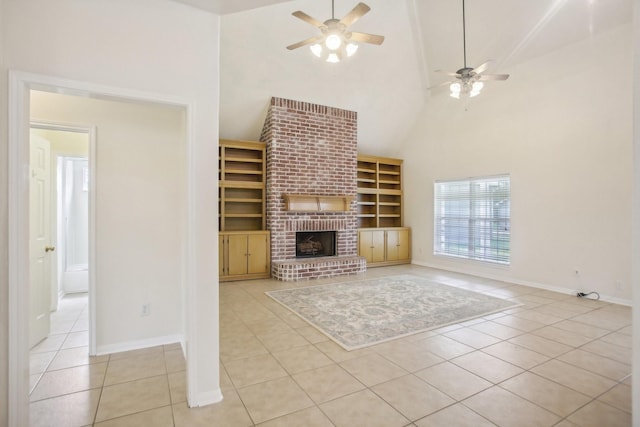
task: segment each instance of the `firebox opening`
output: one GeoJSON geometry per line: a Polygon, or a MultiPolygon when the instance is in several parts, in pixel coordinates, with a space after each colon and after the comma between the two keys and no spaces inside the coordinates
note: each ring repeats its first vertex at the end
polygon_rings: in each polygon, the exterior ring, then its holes
{"type": "Polygon", "coordinates": [[[336,231],[318,231],[308,232],[296,232],[296,258],[335,256],[336,254],[336,231]]]}

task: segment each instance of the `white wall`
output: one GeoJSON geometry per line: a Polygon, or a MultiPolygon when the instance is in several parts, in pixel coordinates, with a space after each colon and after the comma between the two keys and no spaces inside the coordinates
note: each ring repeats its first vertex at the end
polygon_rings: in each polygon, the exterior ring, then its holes
{"type": "Polygon", "coordinates": [[[631,99],[631,26],[627,25],[551,53],[509,70],[511,78],[504,82],[488,82],[482,94],[470,101],[466,110],[464,102],[449,97],[446,90],[432,94],[407,143],[398,150],[397,155],[405,160],[405,186],[406,225],[413,227],[413,262],[442,268],[572,291],[579,289],[600,292],[604,297],[631,303],[631,210],[632,154],[631,99]],[[511,173],[512,215],[511,242],[511,265],[507,268],[493,267],[487,263],[463,262],[433,255],[433,184],[435,180],[491,175],[511,173]]]}
{"type": "MultiPolygon", "coordinates": [[[[194,302],[190,309],[194,334],[189,337],[189,361],[188,385],[189,401],[193,404],[210,401],[219,395],[218,353],[218,325],[217,222],[211,219],[217,217],[217,158],[219,78],[219,16],[167,0],[91,0],[61,0],[54,2],[43,0],[1,0],[0,16],[2,64],[0,72],[0,93],[7,94],[7,74],[9,69],[24,71],[112,88],[141,95],[158,94],[161,98],[182,101],[190,105],[190,156],[192,160],[188,170],[192,185],[180,194],[184,201],[190,193],[189,235],[193,238],[188,262],[190,266],[181,272],[188,285],[188,300],[194,302]]],[[[0,105],[0,184],[0,226],[0,263],[6,266],[8,242],[7,232],[7,133],[6,96],[1,96],[0,105]]],[[[0,313],[2,321],[0,352],[1,379],[6,378],[8,346],[6,333],[8,276],[6,267],[0,270],[0,313]]],[[[7,398],[3,384],[0,394],[3,409],[7,398]]],[[[111,319],[117,319],[118,312],[110,313],[111,319]]]]}
{"type": "Polygon", "coordinates": [[[183,334],[181,285],[183,220],[184,207],[180,193],[185,185],[185,133],[182,109],[164,106],[127,103],[33,91],[31,98],[31,116],[36,121],[49,121],[65,123],[84,123],[96,126],[96,247],[97,352],[103,353],[133,345],[142,340],[166,341],[183,334]],[[149,303],[151,310],[150,316],[141,317],[141,305],[149,303]]]}

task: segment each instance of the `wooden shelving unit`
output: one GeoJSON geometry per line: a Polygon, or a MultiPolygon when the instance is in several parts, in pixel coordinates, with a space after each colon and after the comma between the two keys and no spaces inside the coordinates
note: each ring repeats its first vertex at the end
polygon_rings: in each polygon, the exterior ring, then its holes
{"type": "Polygon", "coordinates": [[[220,281],[270,277],[270,254],[269,233],[266,228],[266,144],[261,142],[224,140],[220,140],[219,147],[219,223],[220,239],[219,243],[220,261],[220,281]]]}
{"type": "Polygon", "coordinates": [[[366,257],[368,266],[379,266],[396,264],[409,263],[411,258],[410,251],[410,229],[403,227],[402,160],[398,159],[364,155],[359,155],[357,168],[358,244],[359,255],[366,257]]]}
{"type": "Polygon", "coordinates": [[[369,228],[402,227],[403,223],[402,206],[403,199],[402,184],[402,160],[382,157],[358,155],[357,184],[358,224],[359,228],[369,228]]]}
{"type": "Polygon", "coordinates": [[[266,145],[260,142],[220,140],[219,152],[219,231],[235,231],[264,230],[266,225],[265,204],[266,158],[266,145]]]}

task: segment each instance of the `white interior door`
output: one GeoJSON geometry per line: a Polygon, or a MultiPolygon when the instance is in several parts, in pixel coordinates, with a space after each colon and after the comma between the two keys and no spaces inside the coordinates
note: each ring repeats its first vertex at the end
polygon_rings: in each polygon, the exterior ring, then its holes
{"type": "Polygon", "coordinates": [[[30,232],[29,251],[30,255],[29,280],[30,309],[29,326],[29,347],[32,347],[48,336],[50,329],[50,270],[51,258],[48,254],[55,249],[51,244],[50,215],[50,182],[51,178],[50,169],[50,143],[43,138],[34,135],[30,139],[30,173],[29,196],[29,228],[30,232]]]}

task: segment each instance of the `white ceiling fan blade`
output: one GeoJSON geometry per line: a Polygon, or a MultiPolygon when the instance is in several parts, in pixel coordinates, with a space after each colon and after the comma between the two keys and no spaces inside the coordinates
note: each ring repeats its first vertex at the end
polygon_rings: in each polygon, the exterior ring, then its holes
{"type": "Polygon", "coordinates": [[[321,22],[301,11],[296,11],[292,13],[292,15],[310,24],[319,28],[321,28],[325,25],[321,22]]]}
{"type": "Polygon", "coordinates": [[[493,80],[506,80],[509,78],[509,74],[482,74],[478,80],[484,81],[493,80]]]}
{"type": "Polygon", "coordinates": [[[448,86],[457,81],[447,81],[433,86],[428,87],[427,90],[430,90],[439,88],[444,86],[448,86]]]}
{"type": "Polygon", "coordinates": [[[493,60],[491,60],[486,61],[486,62],[475,68],[474,68],[472,72],[476,74],[480,74],[488,69],[489,65],[492,61],[493,60]]]}
{"type": "Polygon", "coordinates": [[[456,73],[439,69],[438,70],[434,70],[434,72],[438,73],[443,74],[454,77],[459,77],[460,75],[456,73]]]}
{"type": "Polygon", "coordinates": [[[363,3],[358,3],[347,15],[342,18],[339,22],[347,27],[348,27],[357,21],[362,16],[370,11],[370,7],[363,3]]]}
{"type": "Polygon", "coordinates": [[[355,32],[350,32],[350,39],[356,41],[360,42],[373,44],[377,45],[381,45],[384,40],[384,36],[365,33],[355,32]]]}
{"type": "Polygon", "coordinates": [[[322,41],[325,37],[321,35],[322,36],[316,36],[299,42],[288,46],[287,47],[288,50],[293,50],[303,46],[311,44],[322,41]]]}

